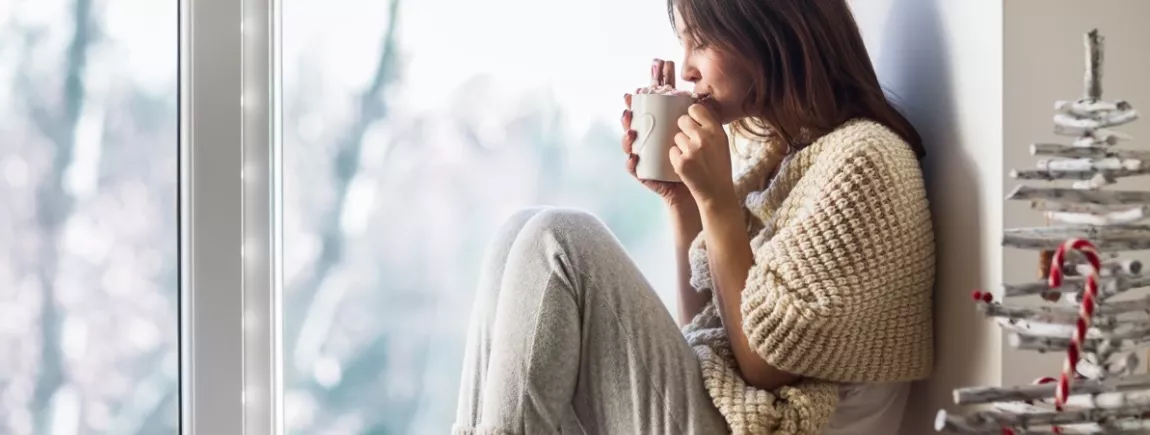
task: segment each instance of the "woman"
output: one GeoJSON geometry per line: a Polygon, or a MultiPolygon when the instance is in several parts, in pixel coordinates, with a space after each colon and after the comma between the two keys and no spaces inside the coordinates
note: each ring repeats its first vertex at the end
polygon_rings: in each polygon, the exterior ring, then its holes
{"type": "MultiPolygon", "coordinates": [[[[617,240],[596,217],[563,208],[521,211],[504,226],[488,252],[467,351],[455,434],[552,434],[571,431],[593,434],[896,434],[902,417],[909,381],[929,376],[933,362],[931,304],[935,262],[932,229],[918,160],[924,153],[918,134],[884,97],[846,0],[669,0],[668,9],[685,50],[681,76],[709,101],[691,106],[669,157],[684,183],[642,182],[665,200],[675,233],[679,288],[679,329],[617,240]],[[753,139],[747,169],[733,175],[731,149],[724,124],[753,139]]],[[[674,85],[674,63],[656,60],[652,85],[674,85]]],[[[633,175],[637,159],[631,149],[630,110],[623,113],[623,148],[633,175]]]]}

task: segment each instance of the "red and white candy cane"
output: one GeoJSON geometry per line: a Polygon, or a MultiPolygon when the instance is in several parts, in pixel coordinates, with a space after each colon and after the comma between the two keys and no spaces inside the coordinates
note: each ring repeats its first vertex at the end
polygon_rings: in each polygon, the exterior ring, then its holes
{"type": "Polygon", "coordinates": [[[1056,387],[1055,407],[1060,411],[1068,399],[1071,379],[1076,375],[1076,366],[1081,354],[1083,341],[1090,326],[1095,309],[1095,301],[1098,291],[1098,284],[1101,266],[1101,261],[1095,246],[1086,240],[1077,238],[1068,240],[1061,245],[1055,252],[1051,261],[1052,265],[1048,283],[1050,288],[1055,289],[1061,287],[1063,278],[1062,265],[1067,251],[1072,250],[1079,251],[1087,258],[1090,268],[1089,272],[1086,277],[1084,289],[1079,309],[1079,316],[1064,365],[1062,374],[1056,387]]]}
{"type": "MultiPolygon", "coordinates": [[[[1094,312],[1101,266],[1101,261],[1095,246],[1086,240],[1077,238],[1068,240],[1059,246],[1052,256],[1048,285],[1052,290],[1062,287],[1063,273],[1062,267],[1067,251],[1073,250],[1078,251],[1086,257],[1090,267],[1086,277],[1084,289],[1079,309],[1079,315],[1061,375],[1056,386],[1055,403],[1056,410],[1061,411],[1068,400],[1071,379],[1076,376],[1076,367],[1081,354],[1083,341],[1090,326],[1094,312]]],[[[986,303],[992,303],[993,297],[989,292],[975,291],[972,294],[973,299],[986,303]]],[[[1009,427],[1002,427],[1002,435],[1014,435],[1015,431],[1009,427]]],[[[1049,378],[1041,378],[1035,383],[1046,383],[1053,380],[1049,378]]],[[[1053,433],[1061,433],[1061,428],[1055,427],[1053,433]]]]}

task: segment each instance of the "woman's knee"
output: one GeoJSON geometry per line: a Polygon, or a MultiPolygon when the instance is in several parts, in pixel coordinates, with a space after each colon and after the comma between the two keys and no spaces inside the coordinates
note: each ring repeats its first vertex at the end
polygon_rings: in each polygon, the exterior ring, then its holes
{"type": "Polygon", "coordinates": [[[476,304],[493,307],[498,299],[500,290],[500,283],[504,274],[508,258],[515,242],[524,226],[535,216],[545,211],[548,207],[532,207],[518,210],[506,219],[501,224],[489,240],[481,262],[478,291],[476,304]]]}
{"type": "Polygon", "coordinates": [[[525,225],[535,216],[547,210],[550,207],[530,207],[520,209],[505,219],[488,242],[485,262],[487,266],[501,262],[525,225]]]}
{"type": "Polygon", "coordinates": [[[590,212],[574,208],[548,208],[534,215],[528,220],[520,231],[518,238],[538,241],[542,239],[556,242],[561,248],[572,249],[588,244],[595,245],[601,242],[604,237],[613,237],[611,232],[602,220],[590,212]]]}

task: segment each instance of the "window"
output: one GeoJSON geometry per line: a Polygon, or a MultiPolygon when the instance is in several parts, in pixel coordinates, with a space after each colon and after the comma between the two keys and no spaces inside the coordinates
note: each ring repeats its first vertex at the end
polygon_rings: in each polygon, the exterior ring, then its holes
{"type": "Polygon", "coordinates": [[[651,55],[674,59],[679,54],[661,3],[647,1],[463,0],[9,0],[0,2],[0,240],[0,433],[25,434],[414,434],[445,433],[453,418],[466,324],[487,236],[517,207],[558,204],[590,210],[606,220],[671,305],[674,279],[670,240],[659,200],[624,173],[618,122],[624,92],[644,84],[651,55]]]}
{"type": "Polygon", "coordinates": [[[139,0],[5,0],[0,3],[0,241],[0,383],[0,434],[174,434],[178,424],[177,118],[177,2],[139,0]]]}
{"type": "Polygon", "coordinates": [[[623,93],[645,84],[652,55],[678,59],[679,51],[661,1],[457,0],[283,0],[284,296],[283,352],[285,427],[290,434],[447,434],[453,419],[465,334],[480,260],[489,235],[516,208],[538,204],[581,207],[602,217],[628,248],[669,304],[673,300],[674,270],[671,241],[660,201],[627,175],[619,143],[623,93]]]}

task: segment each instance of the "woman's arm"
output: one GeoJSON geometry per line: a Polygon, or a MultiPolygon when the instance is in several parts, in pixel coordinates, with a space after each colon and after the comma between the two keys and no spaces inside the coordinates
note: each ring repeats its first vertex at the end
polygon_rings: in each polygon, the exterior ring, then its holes
{"type": "Polygon", "coordinates": [[[743,329],[743,319],[741,311],[742,294],[750,269],[755,263],[738,201],[728,198],[720,201],[705,201],[700,203],[701,220],[705,233],[710,270],[719,305],[720,316],[726,329],[737,364],[744,379],[751,385],[764,390],[772,390],[799,380],[799,376],[784,372],[772,366],[754,351],[743,329]]]}
{"type": "Polygon", "coordinates": [[[702,223],[698,207],[693,201],[687,205],[672,205],[668,207],[675,244],[675,259],[678,277],[678,318],[680,327],[688,324],[696,315],[702,311],[711,298],[710,292],[698,292],[690,283],[692,270],[689,260],[689,253],[690,245],[702,230],[702,223]]]}

